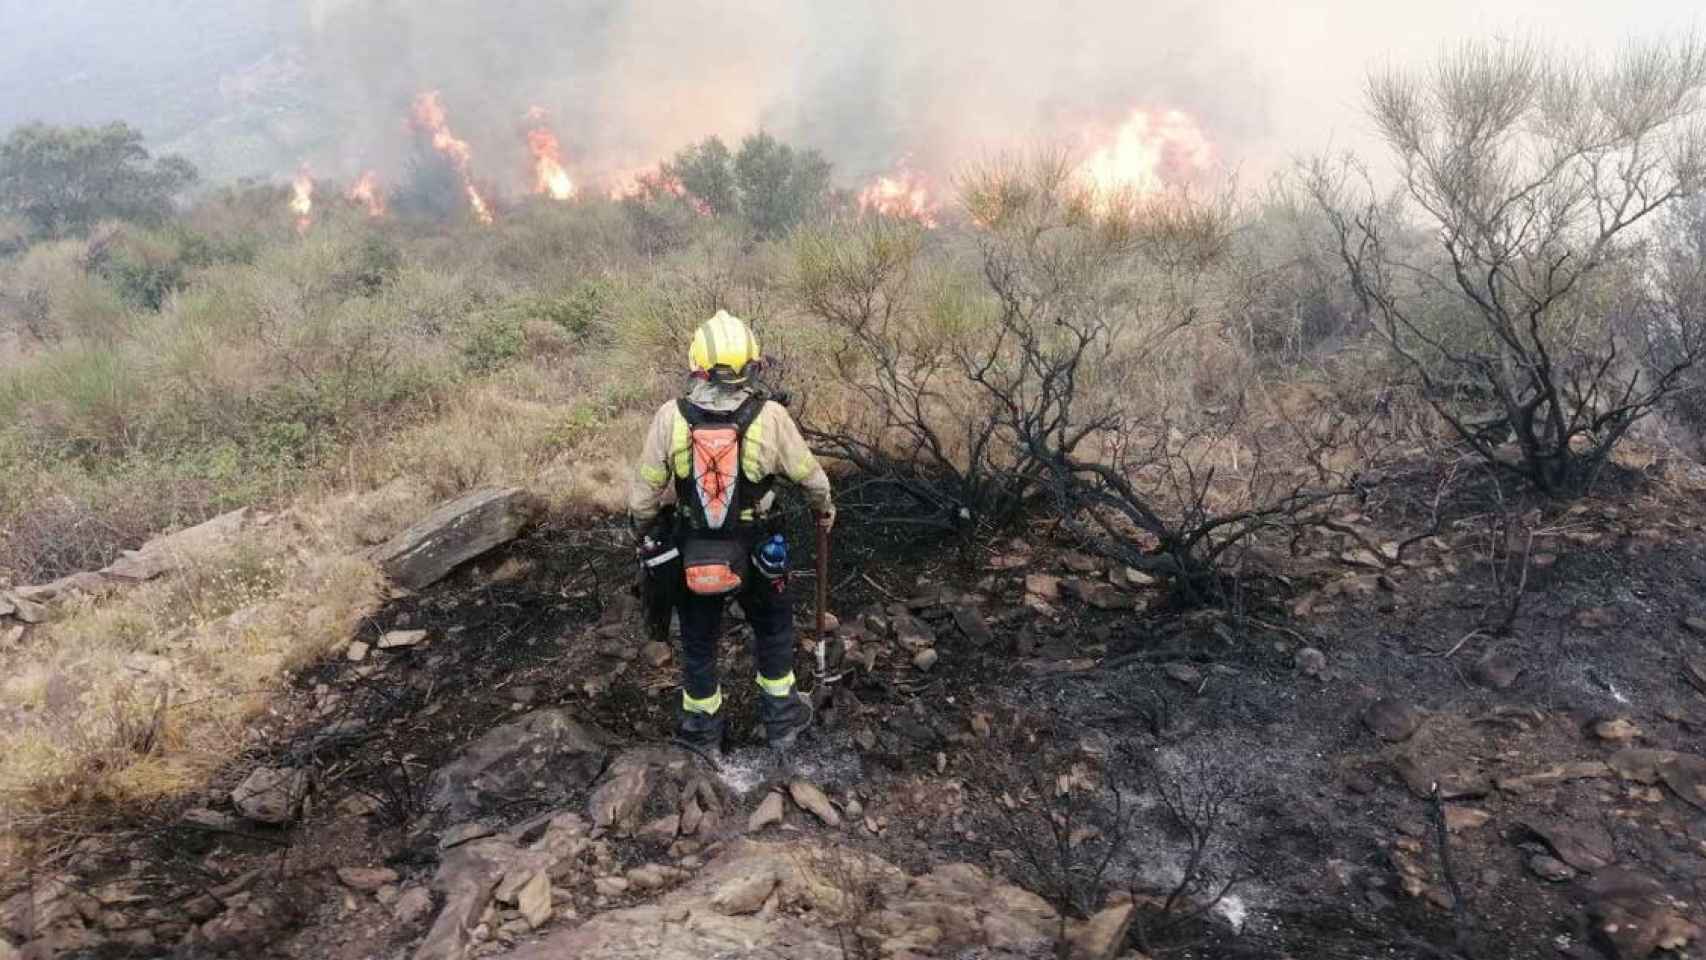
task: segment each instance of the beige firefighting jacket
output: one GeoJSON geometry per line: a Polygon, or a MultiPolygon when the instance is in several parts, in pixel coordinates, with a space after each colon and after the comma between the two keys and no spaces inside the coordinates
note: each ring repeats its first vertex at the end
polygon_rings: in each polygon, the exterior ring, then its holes
{"type": "MultiPolygon", "coordinates": [[[[758,483],[769,477],[781,476],[801,486],[815,511],[833,518],[834,506],[829,479],[786,408],[774,402],[767,402],[744,434],[742,480],[758,483]]],[[[655,518],[664,504],[674,501],[674,481],[691,471],[688,425],[673,400],[659,407],[647,432],[630,487],[629,510],[636,528],[643,528],[655,518]]],[[[751,395],[744,389],[734,390],[698,382],[687,399],[703,409],[725,412],[735,410],[751,395]]],[[[757,506],[760,514],[769,509],[774,497],[773,493],[757,506]]]]}

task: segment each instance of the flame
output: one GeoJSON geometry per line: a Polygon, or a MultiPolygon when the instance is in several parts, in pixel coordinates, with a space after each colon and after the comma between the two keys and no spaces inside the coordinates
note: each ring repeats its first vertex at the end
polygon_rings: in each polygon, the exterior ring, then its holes
{"type": "Polygon", "coordinates": [[[940,210],[940,203],[932,198],[926,178],[902,165],[892,176],[880,176],[858,194],[857,201],[860,211],[915,220],[927,228],[935,228],[937,224],[936,215],[940,210]]]}
{"type": "Polygon", "coordinates": [[[528,111],[527,120],[534,125],[526,134],[530,152],[533,158],[533,167],[536,193],[547,195],[560,201],[571,199],[577,190],[563,166],[561,146],[556,136],[547,124],[547,114],[543,108],[535,106],[528,111]]]}
{"type": "Polygon", "coordinates": [[[611,200],[619,201],[624,199],[640,197],[649,193],[668,193],[681,197],[685,192],[679,181],[664,174],[658,166],[651,165],[619,171],[604,178],[608,184],[607,195],[611,200]]]}
{"type": "Polygon", "coordinates": [[[1079,174],[1095,192],[1102,194],[1128,191],[1141,195],[1151,194],[1210,169],[1214,163],[1214,148],[1194,119],[1180,110],[1154,111],[1136,108],[1101,146],[1093,150],[1079,169],[1079,174]]]}
{"type": "Polygon", "coordinates": [[[446,112],[437,90],[421,93],[414,102],[412,118],[416,128],[430,135],[433,147],[450,160],[461,180],[474,215],[480,223],[490,225],[494,219],[487,203],[477,190],[471,171],[471,149],[467,142],[456,138],[448,127],[446,112]]]}
{"type": "Polygon", "coordinates": [[[607,195],[612,200],[659,198],[666,195],[682,200],[701,216],[710,217],[715,213],[704,200],[690,193],[678,178],[660,166],[655,165],[621,172],[610,177],[607,195]]]}
{"type": "Polygon", "coordinates": [[[384,197],[379,185],[377,171],[369,170],[363,173],[350,188],[347,194],[349,200],[365,207],[368,216],[376,218],[385,216],[386,210],[384,197]]]}
{"type": "Polygon", "coordinates": [[[290,202],[290,209],[296,216],[296,227],[299,235],[306,233],[312,223],[313,199],[314,182],[308,168],[304,165],[292,179],[292,196],[290,202]]]}

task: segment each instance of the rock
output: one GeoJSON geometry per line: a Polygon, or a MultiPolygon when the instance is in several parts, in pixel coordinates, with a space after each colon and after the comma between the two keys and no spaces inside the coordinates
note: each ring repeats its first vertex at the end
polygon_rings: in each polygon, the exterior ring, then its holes
{"type": "Polygon", "coordinates": [[[812,783],[801,780],[795,780],[789,784],[789,794],[797,805],[810,812],[826,825],[833,828],[841,825],[841,817],[822,790],[812,783]]]}
{"type": "Polygon", "coordinates": [[[1327,662],[1325,654],[1318,649],[1311,647],[1305,647],[1298,650],[1294,657],[1294,664],[1297,670],[1306,676],[1315,677],[1319,676],[1326,670],[1327,662]]]}
{"type": "Polygon", "coordinates": [[[782,822],[784,814],[784,798],[780,792],[773,791],[768,794],[749,818],[748,825],[749,832],[756,832],[772,825],[782,822]]]}
{"type": "Polygon", "coordinates": [[[553,911],[550,878],[546,871],[541,870],[533,873],[532,878],[520,889],[517,900],[517,906],[530,929],[536,930],[549,921],[553,911]]]}
{"type": "Polygon", "coordinates": [[[371,647],[365,642],[357,640],[350,643],[346,651],[346,656],[349,661],[354,662],[363,662],[367,657],[371,647]]]}
{"type": "Polygon", "coordinates": [[[1076,930],[1070,937],[1072,949],[1070,956],[1075,960],[1115,960],[1123,947],[1136,911],[1135,905],[1128,901],[1102,910],[1076,930]]]}
{"type": "Polygon", "coordinates": [[[396,883],[399,877],[396,871],[385,868],[343,867],[337,869],[336,873],[341,883],[350,888],[358,891],[372,893],[387,885],[396,883]]]}
{"type": "Polygon", "coordinates": [[[434,887],[444,896],[444,903],[431,927],[413,954],[413,960],[464,960],[472,943],[478,939],[477,929],[490,906],[493,891],[500,878],[511,868],[518,852],[512,845],[496,840],[482,840],[465,844],[447,852],[434,879],[434,887]]]}
{"type": "Polygon", "coordinates": [[[0,594],[0,617],[10,616],[15,610],[16,606],[7,594],[0,594]]]}
{"type": "MultiPolygon", "coordinates": [[[[1682,661],[1684,679],[1700,693],[1706,694],[1706,656],[1683,656],[1682,661]]],[[[21,634],[21,628],[14,628],[14,633],[21,634]]],[[[15,636],[7,643],[16,643],[15,636]]]]}
{"type": "Polygon", "coordinates": [[[11,615],[26,624],[36,625],[46,622],[49,616],[49,611],[44,605],[16,596],[11,596],[8,601],[13,608],[11,615]]]}
{"type": "Polygon", "coordinates": [[[1616,861],[1616,853],[1611,838],[1599,827],[1575,823],[1570,821],[1532,818],[1522,822],[1521,826],[1544,841],[1563,862],[1579,870],[1591,872],[1605,868],[1616,861]]]}
{"type": "Polygon", "coordinates": [[[1618,744],[1625,744],[1641,735],[1642,730],[1627,718],[1618,717],[1599,721],[1592,728],[1595,736],[1602,741],[1618,744]]]}
{"type": "Polygon", "coordinates": [[[1706,617],[1696,616],[1685,616],[1680,621],[1682,626],[1688,631],[1698,636],[1706,637],[1706,617]]]}
{"type": "Polygon", "coordinates": [[[719,913],[726,915],[740,915],[757,913],[780,881],[773,868],[734,877],[723,883],[710,897],[710,906],[719,913]]]}
{"type": "Polygon", "coordinates": [[[62,924],[76,919],[79,915],[80,898],[76,894],[82,881],[68,874],[56,874],[39,879],[32,885],[0,903],[0,929],[25,940],[37,937],[62,924]]]}
{"type": "Polygon", "coordinates": [[[1501,646],[1495,646],[1477,659],[1470,669],[1470,679],[1479,685],[1490,689],[1499,690],[1509,689],[1519,677],[1523,669],[1523,664],[1513,653],[1501,646]]]}
{"type": "Polygon", "coordinates": [[[934,648],[926,648],[917,652],[912,659],[913,666],[921,671],[928,672],[939,662],[939,655],[934,648]]]}
{"type": "Polygon", "coordinates": [[[522,887],[532,880],[535,870],[521,864],[508,870],[493,890],[492,897],[497,903],[513,906],[517,903],[522,887]]]}
{"type": "Polygon", "coordinates": [[[903,615],[894,618],[891,622],[891,628],[894,638],[902,647],[913,650],[920,650],[935,646],[936,637],[929,627],[914,617],[903,615]]]}
{"type": "Polygon", "coordinates": [[[600,896],[615,897],[627,893],[631,885],[625,877],[618,876],[596,877],[594,883],[595,890],[600,896]]]}
{"type": "Polygon", "coordinates": [[[1541,879],[1555,883],[1567,882],[1575,877],[1576,871],[1568,865],[1554,857],[1543,854],[1536,854],[1529,856],[1525,862],[1529,871],[1541,879]]]}
{"type": "Polygon", "coordinates": [[[100,571],[105,576],[122,580],[139,581],[152,579],[166,573],[177,571],[192,562],[233,543],[249,518],[249,508],[241,508],[178,532],[148,541],[138,551],[125,551],[117,561],[100,571]]]}
{"type": "Polygon", "coordinates": [[[624,874],[631,886],[646,891],[653,891],[661,889],[667,884],[668,879],[662,866],[655,864],[647,864],[629,870],[624,874]]]}
{"type": "Polygon", "coordinates": [[[1589,898],[1588,914],[1595,934],[1616,960],[1644,960],[1659,951],[1679,951],[1702,935],[1702,930],[1679,914],[1674,900],[1668,896],[1663,885],[1649,877],[1624,870],[1608,870],[1588,881],[1586,892],[1589,898]]]}
{"type": "Polygon", "coordinates": [[[1132,588],[1143,588],[1153,586],[1159,582],[1155,576],[1132,567],[1124,567],[1121,572],[1121,578],[1126,586],[1132,588]]]}
{"type": "Polygon", "coordinates": [[[1450,806],[1445,808],[1445,818],[1448,832],[1456,833],[1477,828],[1486,824],[1492,819],[1492,814],[1485,810],[1477,808],[1458,806],[1450,806]]]}
{"type": "Polygon", "coordinates": [[[1701,811],[1706,811],[1706,759],[1695,755],[1681,754],[1659,768],[1660,775],[1666,785],[1683,800],[1701,811]]]}
{"type": "Polygon", "coordinates": [[[308,774],[304,769],[260,767],[253,770],[231,793],[232,803],[242,816],[260,823],[280,825],[290,823],[295,819],[308,788],[308,774]]]}
{"type": "Polygon", "coordinates": [[[1373,703],[1363,714],[1363,723],[1381,739],[1390,742],[1402,742],[1415,734],[1424,720],[1424,714],[1411,704],[1392,698],[1381,698],[1373,703]]]}
{"type": "Polygon", "coordinates": [[[612,765],[609,774],[595,790],[588,801],[587,809],[589,818],[596,827],[630,833],[635,827],[637,818],[651,794],[653,782],[652,766],[642,758],[625,755],[612,765]]]}
{"type": "Polygon", "coordinates": [[[993,636],[982,614],[977,607],[969,605],[960,605],[953,608],[952,615],[955,624],[966,638],[975,645],[983,646],[993,642],[993,636]]]}
{"type": "Polygon", "coordinates": [[[1106,611],[1120,611],[1136,609],[1137,601],[1132,595],[1111,584],[1100,582],[1082,583],[1076,592],[1081,601],[1096,609],[1106,611]]]}
{"type": "Polygon", "coordinates": [[[14,625],[9,628],[0,630],[0,648],[16,647],[22,639],[26,628],[21,625],[14,625]]]}
{"type": "Polygon", "coordinates": [[[1577,624],[1585,628],[1597,630],[1611,627],[1616,625],[1620,619],[1617,611],[1609,607],[1599,606],[1581,609],[1575,614],[1574,619],[1577,624]]]}
{"type": "Polygon", "coordinates": [[[424,887],[410,887],[397,895],[397,900],[391,906],[391,916],[404,926],[414,926],[432,915],[432,891],[424,887]]]}
{"type": "Polygon", "coordinates": [[[536,498],[520,487],[479,489],[440,507],[375,550],[374,560],[391,580],[409,590],[419,590],[447,576],[456,566],[513,539],[534,520],[543,507],[536,498]]]}
{"type": "Polygon", "coordinates": [[[1062,595],[1061,578],[1044,574],[1033,574],[1025,575],[1024,586],[1027,595],[1044,601],[1051,602],[1060,600],[1062,595]]]}
{"type": "Polygon", "coordinates": [[[1392,758],[1392,767],[1415,797],[1423,799],[1431,798],[1436,784],[1442,799],[1447,801],[1483,797],[1492,790],[1492,783],[1488,777],[1475,770],[1446,770],[1436,760],[1419,758],[1412,754],[1405,753],[1392,758]]]}
{"type": "Polygon", "coordinates": [[[379,649],[391,649],[413,647],[424,641],[430,633],[422,628],[417,630],[397,630],[389,631],[382,635],[377,644],[379,649]]]}
{"type": "Polygon", "coordinates": [[[1078,574],[1091,574],[1099,571],[1101,566],[1098,560],[1085,554],[1073,550],[1060,555],[1061,564],[1068,570],[1078,574]]]}
{"type": "Polygon", "coordinates": [[[1504,792],[1519,795],[1525,794],[1539,787],[1572,780],[1606,778],[1613,776],[1613,770],[1608,764],[1598,761],[1577,761],[1559,765],[1522,775],[1498,778],[1497,787],[1504,792]]]}
{"type": "Polygon", "coordinates": [[[1626,748],[1609,757],[1608,764],[1621,778],[1647,784],[1663,782],[1683,800],[1701,810],[1706,810],[1706,758],[1673,751],[1626,748]]]}
{"type": "Polygon", "coordinates": [[[1196,688],[1202,684],[1202,675],[1199,669],[1189,663],[1177,662],[1171,662],[1163,665],[1163,672],[1171,679],[1188,687],[1196,688]]]}
{"type": "Polygon", "coordinates": [[[607,735],[596,728],[579,722],[562,709],[541,709],[489,731],[465,748],[455,760],[433,773],[428,802],[433,809],[445,811],[451,819],[471,819],[493,801],[506,802],[519,795],[546,802],[566,800],[569,795],[590,785],[605,767],[607,735]]]}
{"type": "Polygon", "coordinates": [[[673,653],[669,645],[659,641],[652,641],[645,644],[641,653],[642,659],[654,668],[662,667],[672,659],[673,653]]]}
{"type": "Polygon", "coordinates": [[[673,840],[682,833],[681,827],[683,817],[679,814],[670,814],[651,821],[639,829],[636,836],[642,839],[658,840],[667,843],[673,840]]]}
{"type": "Polygon", "coordinates": [[[438,846],[441,851],[452,849],[474,840],[486,838],[495,835],[496,831],[485,824],[474,822],[453,825],[440,838],[438,846]]]}

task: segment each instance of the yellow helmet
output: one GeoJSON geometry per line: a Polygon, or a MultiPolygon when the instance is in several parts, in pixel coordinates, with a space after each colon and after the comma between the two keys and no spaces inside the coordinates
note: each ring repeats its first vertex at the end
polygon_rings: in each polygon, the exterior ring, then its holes
{"type": "Polygon", "coordinates": [[[713,317],[701,324],[692,339],[689,354],[690,367],[694,375],[720,383],[743,384],[762,361],[759,345],[747,322],[720,309],[713,317]]]}

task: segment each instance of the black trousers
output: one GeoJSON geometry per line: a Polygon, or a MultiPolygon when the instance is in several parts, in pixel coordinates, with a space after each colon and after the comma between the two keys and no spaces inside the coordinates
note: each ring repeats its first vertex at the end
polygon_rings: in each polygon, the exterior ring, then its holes
{"type": "MultiPolygon", "coordinates": [[[[767,679],[782,679],[793,671],[796,638],[793,619],[793,603],[786,577],[772,581],[751,569],[742,590],[733,595],[754,630],[753,658],[760,674],[767,679]]],[[[684,683],[687,694],[697,700],[713,696],[719,690],[718,647],[727,597],[706,597],[683,590],[678,609],[682,636],[684,683]]]]}

